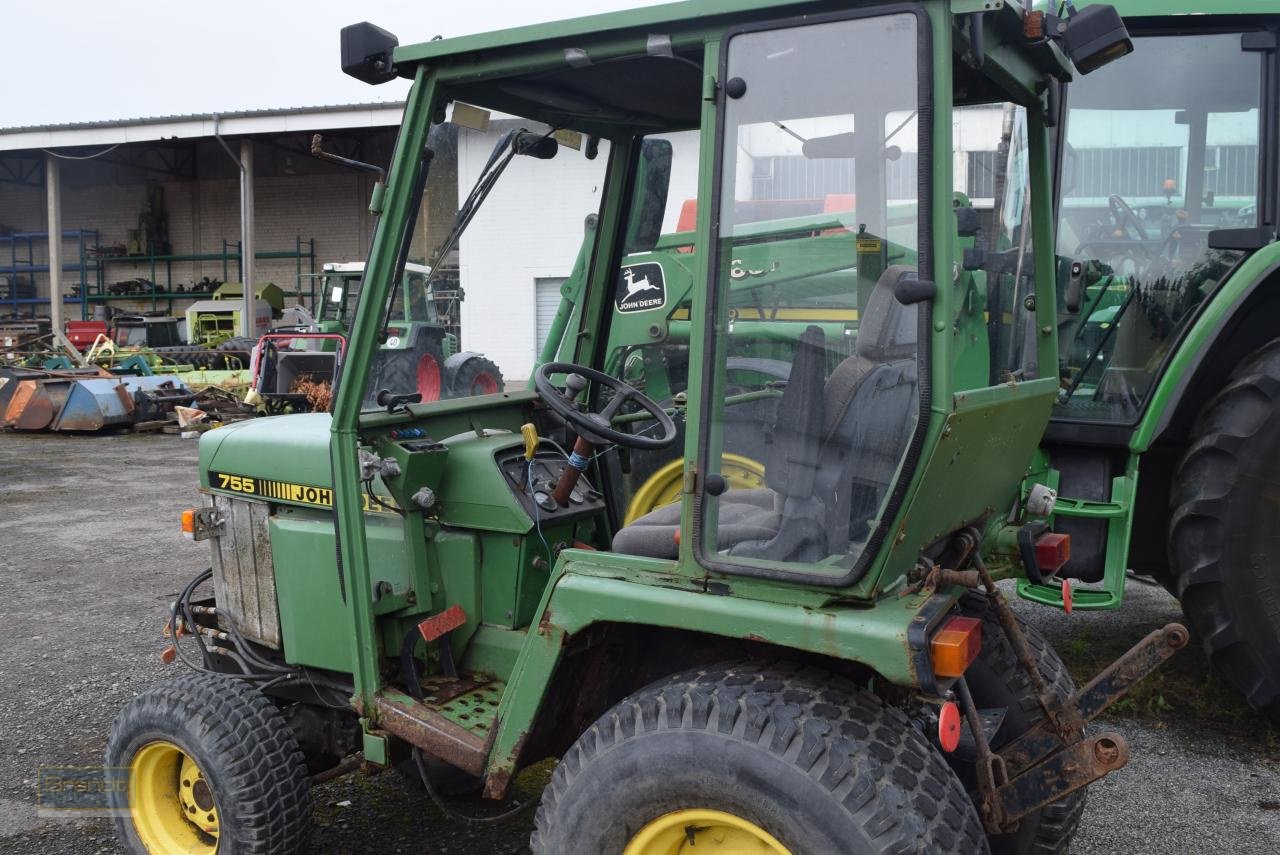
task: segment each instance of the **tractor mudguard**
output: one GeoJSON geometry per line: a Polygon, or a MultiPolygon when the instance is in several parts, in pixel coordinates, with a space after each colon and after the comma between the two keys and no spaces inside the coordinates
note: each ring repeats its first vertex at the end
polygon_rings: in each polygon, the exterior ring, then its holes
{"type": "Polygon", "coordinates": [[[487,771],[489,797],[496,797],[505,791],[569,638],[597,623],[635,624],[676,629],[695,627],[710,635],[764,642],[867,665],[895,685],[916,687],[930,694],[939,691],[929,658],[928,639],[932,630],[952,612],[958,596],[944,592],[904,597],[889,595],[874,608],[823,607],[749,599],[706,592],[672,575],[670,587],[646,583],[644,579],[661,560],[592,552],[587,562],[570,550],[565,550],[558,574],[549,584],[537,611],[543,619],[531,628],[499,708],[497,729],[487,771]]]}

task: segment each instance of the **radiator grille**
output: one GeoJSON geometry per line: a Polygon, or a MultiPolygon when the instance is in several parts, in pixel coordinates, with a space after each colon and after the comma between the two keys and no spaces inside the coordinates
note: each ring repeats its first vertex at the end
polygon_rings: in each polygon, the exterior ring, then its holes
{"type": "Polygon", "coordinates": [[[236,499],[221,495],[206,496],[223,521],[212,543],[213,578],[220,624],[225,628],[228,621],[246,638],[274,649],[281,649],[281,640],[276,588],[269,536],[269,506],[265,503],[236,499]]]}

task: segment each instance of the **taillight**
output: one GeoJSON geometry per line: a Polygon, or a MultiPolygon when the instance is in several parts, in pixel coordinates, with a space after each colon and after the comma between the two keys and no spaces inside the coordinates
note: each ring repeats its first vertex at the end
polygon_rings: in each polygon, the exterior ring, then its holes
{"type": "Polygon", "coordinates": [[[949,678],[962,676],[967,668],[980,654],[982,643],[982,621],[976,617],[952,616],[943,623],[933,636],[931,643],[931,660],[935,676],[949,678]]]}
{"type": "Polygon", "coordinates": [[[1054,573],[1068,562],[1070,555],[1070,535],[1063,533],[1047,532],[1035,540],[1035,548],[1036,562],[1042,573],[1048,575],[1054,573]]]}
{"type": "Polygon", "coordinates": [[[181,530],[185,538],[194,539],[196,509],[190,508],[183,511],[181,515],[181,530]]]}

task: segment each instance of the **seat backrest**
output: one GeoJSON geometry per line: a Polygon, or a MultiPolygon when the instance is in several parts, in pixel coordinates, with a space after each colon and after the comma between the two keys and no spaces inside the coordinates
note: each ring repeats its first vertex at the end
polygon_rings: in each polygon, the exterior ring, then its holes
{"type": "Polygon", "coordinates": [[[777,409],[766,465],[765,484],[783,496],[808,496],[812,493],[821,442],[822,408],[825,367],[825,335],[817,325],[810,325],[797,340],[789,376],[777,409]]]}
{"type": "Polygon", "coordinates": [[[816,494],[822,499],[830,514],[827,527],[831,552],[843,552],[850,538],[860,540],[888,491],[911,433],[911,420],[916,411],[917,391],[916,355],[918,332],[918,310],[915,305],[905,306],[898,302],[893,291],[901,279],[916,272],[904,266],[889,266],[879,278],[860,321],[855,354],[842,362],[827,381],[823,397],[823,437],[816,494]]]}
{"type": "Polygon", "coordinates": [[[914,358],[917,342],[917,310],[915,305],[905,306],[896,300],[895,289],[900,280],[915,273],[915,269],[902,265],[894,265],[885,269],[877,281],[860,317],[854,354],[840,363],[828,378],[823,395],[823,437],[828,440],[847,411],[860,385],[875,365],[914,358]]]}

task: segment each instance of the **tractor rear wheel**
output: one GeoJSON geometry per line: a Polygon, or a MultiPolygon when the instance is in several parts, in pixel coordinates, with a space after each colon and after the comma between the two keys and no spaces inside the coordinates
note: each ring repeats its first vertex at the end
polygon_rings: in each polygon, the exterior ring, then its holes
{"type": "Polygon", "coordinates": [[[380,351],[382,369],[378,384],[380,388],[398,394],[417,392],[421,394],[423,403],[440,400],[444,389],[443,355],[439,343],[432,338],[423,338],[415,349],[402,351],[388,350],[380,351]]]}
{"type": "MultiPolygon", "coordinates": [[[[985,595],[976,592],[966,595],[961,604],[964,614],[982,619],[982,651],[964,674],[978,709],[1004,709],[1004,719],[992,739],[991,748],[996,751],[1030,729],[1044,717],[1029,676],[1018,660],[1011,644],[985,595]]],[[[1080,821],[1085,805],[1086,791],[1081,789],[1023,818],[1014,832],[990,837],[988,841],[993,855],[1059,855],[1066,852],[1080,821]]],[[[1074,681],[1049,642],[1019,618],[1020,624],[1047,690],[1064,700],[1075,691],[1074,681]]],[[[976,794],[977,786],[974,758],[957,754],[945,755],[965,785],[976,794]]]]}
{"type": "Polygon", "coordinates": [[[497,365],[485,357],[475,356],[465,361],[454,373],[450,381],[448,397],[457,398],[493,394],[504,391],[504,381],[500,370],[497,365]]]}
{"type": "Polygon", "coordinates": [[[624,699],[587,730],[563,757],[543,795],[530,845],[535,855],[612,852],[627,855],[657,855],[703,844],[707,850],[782,853],[922,851],[944,853],[987,852],[980,821],[958,778],[903,714],[846,679],[792,663],[736,662],[707,667],[664,679],[624,699]]]}
{"type": "Polygon", "coordinates": [[[1225,386],[1209,403],[1193,428],[1191,442],[1174,475],[1171,497],[1169,556],[1174,588],[1193,630],[1222,678],[1244,694],[1251,706],[1280,723],[1280,568],[1280,446],[1280,342],[1277,338],[1242,361],[1225,386]]]}
{"type": "Polygon", "coordinates": [[[128,851],[135,853],[181,852],[202,853],[291,853],[305,850],[310,827],[311,809],[306,761],[286,721],[273,703],[258,690],[242,681],[220,675],[189,673],[141,693],[116,718],[106,749],[106,767],[127,770],[127,784],[109,789],[117,833],[128,851]]]}

